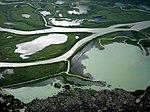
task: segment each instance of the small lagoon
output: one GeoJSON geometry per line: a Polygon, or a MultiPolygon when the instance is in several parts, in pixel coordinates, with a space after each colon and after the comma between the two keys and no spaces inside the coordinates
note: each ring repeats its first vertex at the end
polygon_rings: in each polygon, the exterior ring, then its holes
{"type": "Polygon", "coordinates": [[[46,98],[54,95],[63,90],[61,89],[56,88],[49,84],[45,86],[29,87],[25,87],[14,89],[5,89],[12,94],[17,98],[24,102],[24,103],[28,103],[32,101],[32,100],[37,98],[40,99],[46,99],[46,98]]]}

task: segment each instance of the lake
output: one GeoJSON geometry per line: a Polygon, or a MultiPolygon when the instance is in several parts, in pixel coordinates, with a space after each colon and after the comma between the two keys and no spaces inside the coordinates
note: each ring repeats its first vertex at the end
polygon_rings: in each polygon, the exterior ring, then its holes
{"type": "Polygon", "coordinates": [[[92,76],[94,81],[95,80],[105,81],[109,84],[112,85],[112,88],[116,88],[117,87],[122,88],[127,90],[132,91],[139,89],[144,89],[149,85],[150,81],[150,56],[145,56],[141,53],[143,53],[140,49],[139,47],[127,44],[119,43],[115,43],[106,45],[104,50],[100,50],[97,48],[95,48],[95,47],[85,53],[88,57],[81,62],[86,68],[85,70],[84,68],[84,73],[90,73],[92,76]]]}

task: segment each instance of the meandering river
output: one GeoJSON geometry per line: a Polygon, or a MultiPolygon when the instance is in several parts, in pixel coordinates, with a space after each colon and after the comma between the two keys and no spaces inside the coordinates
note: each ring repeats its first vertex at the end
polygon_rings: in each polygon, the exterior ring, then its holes
{"type": "MultiPolygon", "coordinates": [[[[149,74],[150,70],[148,65],[150,61],[149,57],[145,57],[144,55],[141,56],[139,52],[140,50],[136,46],[115,44],[119,46],[112,45],[108,45],[105,50],[101,51],[95,48],[91,50],[86,53],[89,58],[90,59],[84,60],[83,60],[82,64],[86,66],[86,68],[83,72],[91,73],[94,80],[102,81],[106,81],[107,83],[112,85],[114,87],[119,87],[119,86],[127,90],[143,89],[144,88],[149,85],[149,74]],[[113,53],[122,53],[121,55],[117,55],[112,58],[113,53]],[[118,52],[115,50],[119,48],[118,52]],[[115,63],[115,66],[112,65],[115,63]],[[123,51],[127,50],[127,52],[123,51]],[[93,57],[94,54],[94,59],[93,57]],[[138,64],[137,66],[135,65],[138,64]],[[94,66],[97,65],[96,67],[94,66]]],[[[136,22],[134,23],[120,24],[113,25],[106,28],[75,28],[57,27],[49,26],[45,18],[41,15],[43,18],[46,27],[50,27],[50,28],[38,30],[30,31],[24,31],[0,27],[0,31],[3,32],[7,32],[16,34],[21,35],[29,35],[40,34],[49,33],[51,36],[51,33],[55,33],[80,32],[85,32],[92,33],[91,35],[86,37],[81,40],[80,40],[68,51],[62,55],[61,56],[49,59],[37,61],[22,63],[0,62],[0,67],[22,67],[38,65],[43,64],[48,64],[63,61],[68,61],[68,68],[66,72],[68,75],[70,68],[70,63],[67,59],[72,56],[77,49],[84,44],[90,41],[99,36],[101,36],[112,32],[121,31],[139,31],[150,27],[150,20],[148,21],[136,22]]],[[[57,92],[59,92],[63,89],[57,89],[53,87],[54,86],[49,84],[49,85],[38,87],[24,87],[13,89],[7,89],[8,91],[16,97],[27,103],[28,102],[32,101],[35,97],[41,98],[45,98],[56,93],[57,92]],[[45,91],[43,92],[38,92],[40,91],[45,91]]],[[[23,3],[25,2],[4,3],[0,2],[1,5],[5,5],[23,3]]],[[[58,0],[57,2],[58,4],[62,4],[64,3],[58,0]]],[[[29,3],[29,5],[33,5],[31,4],[29,3]]],[[[85,13],[87,12],[82,12],[85,13]]]]}
{"type": "Polygon", "coordinates": [[[109,27],[105,28],[72,28],[54,27],[46,29],[31,31],[23,31],[11,29],[3,28],[0,27],[0,31],[12,33],[24,35],[38,34],[45,33],[60,32],[58,33],[65,32],[89,32],[93,34],[77,42],[69,51],[58,57],[53,58],[45,60],[31,62],[23,63],[14,63],[0,62],[0,67],[22,67],[38,65],[43,64],[48,64],[62,61],[66,60],[71,56],[72,56],[75,51],[82,45],[90,41],[99,36],[113,32],[120,31],[127,31],[132,30],[137,31],[150,27],[150,21],[141,21],[143,22],[138,22],[125,24],[121,24],[113,25],[109,27]],[[122,28],[126,26],[131,26],[128,28],[122,28]]]}

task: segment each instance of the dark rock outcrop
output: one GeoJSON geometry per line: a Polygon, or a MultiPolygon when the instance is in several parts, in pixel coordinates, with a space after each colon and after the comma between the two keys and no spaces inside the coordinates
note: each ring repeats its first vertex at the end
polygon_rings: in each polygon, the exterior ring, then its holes
{"type": "Polygon", "coordinates": [[[26,105],[19,100],[14,98],[14,97],[4,90],[0,88],[0,112],[150,112],[150,86],[144,91],[139,91],[139,90],[132,93],[124,90],[123,89],[105,90],[97,91],[89,89],[80,89],[78,88],[65,90],[52,97],[50,97],[44,100],[39,100],[37,99],[26,105]]]}
{"type": "Polygon", "coordinates": [[[29,103],[26,112],[150,112],[150,87],[148,87],[145,91],[143,95],[139,95],[135,96],[129,92],[126,91],[122,89],[107,90],[97,91],[93,90],[73,89],[59,93],[58,95],[51,97],[48,98],[44,100],[36,100],[29,103]]]}
{"type": "Polygon", "coordinates": [[[144,94],[137,98],[136,99],[136,109],[140,112],[150,112],[150,86],[148,87],[147,88],[144,93],[144,94]]]}
{"type": "Polygon", "coordinates": [[[62,87],[66,90],[70,90],[71,89],[70,85],[65,85],[62,87]]]}
{"type": "Polygon", "coordinates": [[[24,112],[26,108],[25,104],[23,103],[18,99],[14,98],[14,96],[13,96],[9,93],[1,88],[0,89],[0,112],[24,112]]]}
{"type": "Polygon", "coordinates": [[[57,88],[61,88],[62,85],[59,83],[54,83],[54,87],[57,88]]]}

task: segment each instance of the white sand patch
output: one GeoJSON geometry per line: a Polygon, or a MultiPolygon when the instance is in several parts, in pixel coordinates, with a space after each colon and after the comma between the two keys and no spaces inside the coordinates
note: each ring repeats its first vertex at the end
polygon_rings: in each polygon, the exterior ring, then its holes
{"type": "Polygon", "coordinates": [[[9,22],[4,22],[5,25],[13,25],[15,23],[9,22]]]}
{"type": "Polygon", "coordinates": [[[14,70],[15,69],[7,69],[2,73],[6,74],[11,75],[15,73],[14,70]]]}
{"type": "Polygon", "coordinates": [[[81,14],[75,10],[71,11],[68,11],[68,13],[72,15],[73,14],[81,14]]]}
{"type": "Polygon", "coordinates": [[[79,26],[82,22],[84,20],[77,20],[79,19],[74,20],[70,21],[72,20],[66,21],[68,20],[62,20],[60,21],[59,19],[59,21],[54,18],[51,18],[50,20],[53,25],[60,26],[79,26]]]}
{"type": "Polygon", "coordinates": [[[77,39],[81,38],[79,36],[75,36],[76,40],[77,39]]]}
{"type": "Polygon", "coordinates": [[[59,17],[63,17],[63,15],[61,14],[59,14],[59,17]]]}
{"type": "Polygon", "coordinates": [[[8,36],[5,38],[9,39],[13,37],[14,36],[8,36]]]}
{"type": "Polygon", "coordinates": [[[90,10],[87,6],[81,5],[77,6],[79,7],[74,7],[78,9],[79,9],[79,13],[82,14],[87,14],[88,10],[90,10]]]}
{"type": "Polygon", "coordinates": [[[54,3],[57,4],[59,4],[60,5],[65,3],[65,1],[62,1],[58,0],[54,3]]]}
{"type": "Polygon", "coordinates": [[[15,69],[6,69],[0,73],[0,79],[4,78],[4,75],[11,75],[15,73],[14,70],[15,69]]]}
{"type": "Polygon", "coordinates": [[[86,6],[82,5],[80,5],[76,7],[72,7],[75,9],[78,9],[78,11],[74,10],[72,11],[68,11],[69,14],[77,14],[78,15],[83,14],[87,14],[90,9],[86,6]]]}
{"type": "Polygon", "coordinates": [[[51,15],[51,13],[47,11],[40,11],[40,15],[41,14],[44,16],[51,15]]]}
{"type": "Polygon", "coordinates": [[[19,44],[16,45],[17,49],[16,48],[15,53],[20,53],[20,57],[23,59],[25,59],[29,58],[29,55],[35,54],[35,53],[40,51],[44,49],[46,47],[50,45],[57,44],[65,43],[67,41],[68,37],[67,35],[63,34],[48,34],[50,35],[42,36],[32,41],[19,44]]]}
{"type": "Polygon", "coordinates": [[[27,14],[22,14],[22,17],[27,18],[27,19],[31,17],[31,15],[27,14]]]}

